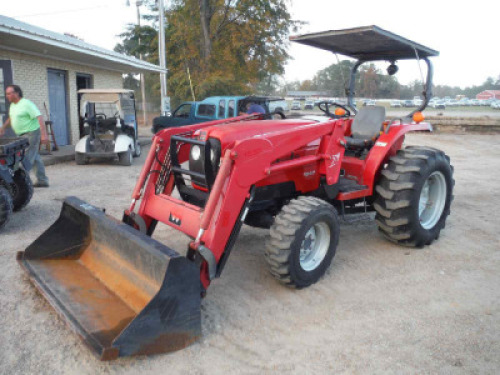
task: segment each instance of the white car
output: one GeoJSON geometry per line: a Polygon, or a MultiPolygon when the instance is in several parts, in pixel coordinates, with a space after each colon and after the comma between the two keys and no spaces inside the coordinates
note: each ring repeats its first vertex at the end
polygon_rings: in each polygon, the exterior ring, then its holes
{"type": "Polygon", "coordinates": [[[436,109],[446,109],[446,104],[444,100],[437,100],[433,102],[431,106],[436,109]]]}
{"type": "Polygon", "coordinates": [[[402,107],[401,102],[400,100],[393,100],[392,102],[391,100],[390,107],[395,108],[400,108],[402,107]]]}
{"type": "Polygon", "coordinates": [[[281,99],[279,100],[270,100],[268,105],[269,107],[269,112],[273,114],[275,114],[282,118],[285,118],[286,116],[290,111],[288,104],[285,99],[281,99]]]}
{"type": "Polygon", "coordinates": [[[492,102],[490,106],[491,108],[496,109],[500,109],[500,100],[496,100],[492,102]]]}
{"type": "Polygon", "coordinates": [[[292,102],[292,104],[291,109],[294,110],[300,110],[302,109],[300,101],[296,100],[292,102]]]}
{"type": "Polygon", "coordinates": [[[314,101],[310,100],[306,100],[304,107],[305,110],[311,109],[310,110],[314,109],[314,101]]]}

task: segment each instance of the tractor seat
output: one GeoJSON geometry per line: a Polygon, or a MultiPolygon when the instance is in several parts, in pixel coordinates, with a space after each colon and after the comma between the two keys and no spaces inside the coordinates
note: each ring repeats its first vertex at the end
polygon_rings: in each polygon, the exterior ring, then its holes
{"type": "Polygon", "coordinates": [[[347,149],[361,150],[371,148],[374,139],[379,136],[385,117],[385,107],[379,106],[370,106],[361,108],[356,115],[351,126],[351,137],[345,137],[347,149]]]}

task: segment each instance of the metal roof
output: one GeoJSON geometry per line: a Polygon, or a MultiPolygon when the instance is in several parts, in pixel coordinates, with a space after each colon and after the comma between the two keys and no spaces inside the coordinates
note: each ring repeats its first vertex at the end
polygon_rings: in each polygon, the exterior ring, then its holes
{"type": "Polygon", "coordinates": [[[415,59],[417,51],[419,58],[435,56],[439,56],[439,52],[409,40],[376,26],[370,26],[339,30],[334,30],[290,37],[290,40],[296,42],[337,53],[354,58],[358,60],[388,60],[415,59]]]}
{"type": "Polygon", "coordinates": [[[4,16],[0,15],[0,49],[9,50],[67,62],[125,73],[158,72],[164,72],[161,67],[147,62],[90,44],[76,38],[57,33],[4,16]]]}

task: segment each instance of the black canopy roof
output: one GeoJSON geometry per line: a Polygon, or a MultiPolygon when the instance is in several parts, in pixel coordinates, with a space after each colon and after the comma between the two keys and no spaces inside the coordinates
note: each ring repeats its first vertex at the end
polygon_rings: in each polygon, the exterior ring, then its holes
{"type": "Polygon", "coordinates": [[[296,42],[348,56],[360,60],[387,60],[416,59],[416,50],[420,58],[438,56],[439,52],[404,38],[374,25],[370,26],[339,30],[335,30],[289,37],[290,40],[296,42]]]}

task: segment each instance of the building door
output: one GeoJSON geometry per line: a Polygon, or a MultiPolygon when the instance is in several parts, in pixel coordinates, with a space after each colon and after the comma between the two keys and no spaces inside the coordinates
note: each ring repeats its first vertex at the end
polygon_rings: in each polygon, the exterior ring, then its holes
{"type": "Polygon", "coordinates": [[[52,126],[56,141],[58,145],[68,145],[68,117],[67,106],[66,83],[66,72],[58,70],[48,69],[48,76],[49,101],[50,107],[50,119],[53,124],[52,126]]]}
{"type": "MultiPolygon", "coordinates": [[[[76,78],[76,82],[77,90],[85,89],[89,89],[92,88],[92,76],[88,74],[78,73],[77,72],[76,78]]],[[[81,115],[80,101],[82,94],[77,94],[77,102],[79,122],[79,134],[81,139],[83,136],[83,122],[84,118],[81,115]]]]}
{"type": "Polygon", "coordinates": [[[5,122],[8,117],[9,103],[5,96],[5,92],[6,86],[13,83],[12,75],[11,60],[0,60],[0,120],[1,122],[0,126],[5,122]]]}

